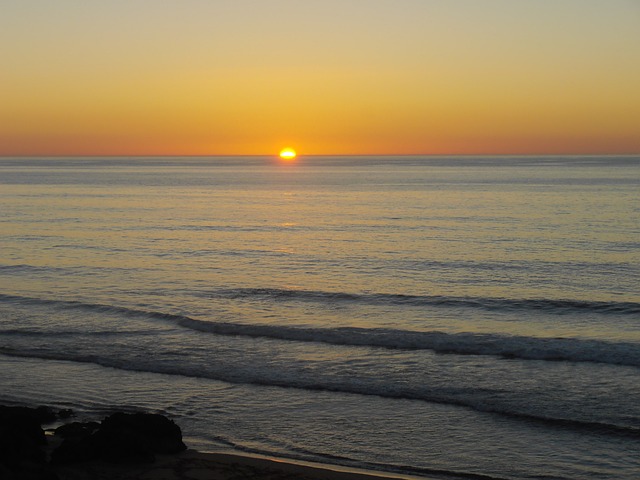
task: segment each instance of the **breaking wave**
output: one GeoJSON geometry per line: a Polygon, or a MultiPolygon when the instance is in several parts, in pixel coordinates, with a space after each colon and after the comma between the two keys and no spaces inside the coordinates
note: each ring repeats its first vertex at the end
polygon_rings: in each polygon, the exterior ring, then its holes
{"type": "MultiPolygon", "coordinates": [[[[123,307],[72,301],[46,300],[0,294],[0,301],[11,301],[76,309],[84,309],[94,312],[146,318],[170,322],[179,327],[213,335],[266,338],[284,341],[322,343],[334,345],[409,350],[428,350],[443,354],[496,356],[510,359],[599,363],[640,367],[640,344],[629,342],[617,342],[591,339],[569,338],[553,338],[507,335],[495,333],[475,333],[471,332],[451,333],[439,331],[418,331],[398,329],[345,327],[329,328],[206,321],[187,316],[123,307]]],[[[358,300],[364,296],[348,294],[327,294],[320,292],[303,292],[304,298],[319,296],[325,301],[327,296],[342,301],[358,300]]],[[[565,302],[573,308],[605,308],[604,302],[565,302]]],[[[280,290],[259,291],[251,294],[297,296],[296,291],[280,290]]],[[[632,304],[606,304],[607,311],[627,311],[636,307],[632,304]]],[[[387,296],[397,298],[401,301],[432,301],[427,297],[387,296]]],[[[22,330],[14,328],[0,333],[7,335],[19,335],[22,330]]],[[[33,335],[37,332],[22,331],[23,335],[33,335]]],[[[560,301],[545,301],[557,306],[560,301]]],[[[451,303],[457,300],[439,298],[451,303]]],[[[46,335],[56,335],[55,331],[46,335]]]]}

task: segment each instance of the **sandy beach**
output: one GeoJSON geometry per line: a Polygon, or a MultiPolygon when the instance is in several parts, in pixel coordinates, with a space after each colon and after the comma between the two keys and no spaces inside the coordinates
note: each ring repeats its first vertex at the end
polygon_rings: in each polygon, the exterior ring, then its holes
{"type": "Polygon", "coordinates": [[[281,459],[222,453],[204,453],[188,450],[179,454],[171,455],[158,455],[155,463],[145,464],[130,464],[122,465],[98,462],[53,467],[60,480],[179,480],[238,480],[242,479],[287,480],[317,480],[321,479],[350,480],[369,480],[425,478],[387,474],[328,465],[301,463],[281,459]]]}

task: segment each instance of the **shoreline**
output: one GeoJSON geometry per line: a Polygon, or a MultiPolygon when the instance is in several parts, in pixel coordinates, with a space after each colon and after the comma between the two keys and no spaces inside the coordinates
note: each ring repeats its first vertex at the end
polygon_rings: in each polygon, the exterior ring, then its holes
{"type": "Polygon", "coordinates": [[[275,457],[264,457],[256,455],[222,452],[201,452],[189,449],[178,454],[158,455],[155,463],[115,464],[97,461],[70,465],[55,466],[52,470],[58,475],[60,480],[109,480],[236,480],[241,479],[254,480],[321,480],[325,479],[338,480],[428,480],[433,477],[413,476],[359,469],[330,464],[319,464],[275,457]]]}
{"type": "Polygon", "coordinates": [[[73,410],[58,410],[45,406],[34,407],[0,406],[0,477],[10,480],[246,480],[419,480],[427,477],[300,460],[221,449],[202,451],[188,448],[183,441],[181,429],[175,422],[160,414],[115,412],[99,422],[60,422],[73,416],[73,410]],[[45,430],[42,424],[51,426],[45,430]]]}

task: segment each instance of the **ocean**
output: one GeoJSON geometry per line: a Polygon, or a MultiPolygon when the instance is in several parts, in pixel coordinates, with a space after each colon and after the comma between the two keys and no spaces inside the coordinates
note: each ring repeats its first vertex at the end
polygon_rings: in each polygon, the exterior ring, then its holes
{"type": "Polygon", "coordinates": [[[445,479],[637,479],[640,474],[640,156],[330,157],[302,156],[291,164],[269,157],[0,158],[0,403],[72,408],[79,419],[98,419],[115,409],[165,413],[181,426],[188,446],[205,451],[235,451],[445,479]]]}

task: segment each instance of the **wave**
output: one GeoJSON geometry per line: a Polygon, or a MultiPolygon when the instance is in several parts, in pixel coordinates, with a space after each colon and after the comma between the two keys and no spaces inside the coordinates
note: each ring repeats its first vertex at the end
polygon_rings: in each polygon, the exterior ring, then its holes
{"type": "Polygon", "coordinates": [[[429,350],[443,354],[476,355],[488,355],[514,359],[602,363],[640,367],[640,345],[632,343],[617,343],[595,340],[568,338],[546,338],[474,333],[449,333],[437,331],[411,331],[395,329],[344,327],[334,328],[310,328],[269,325],[257,325],[210,322],[183,317],[177,321],[181,326],[199,331],[221,335],[260,337],[291,341],[324,343],[333,345],[377,347],[391,349],[416,350],[429,350]]]}
{"type": "MultiPolygon", "coordinates": [[[[265,338],[284,341],[319,343],[341,346],[380,348],[399,350],[427,350],[442,354],[495,356],[510,359],[549,361],[584,362],[640,367],[640,344],[629,342],[618,342],[590,339],[568,338],[552,338],[506,335],[494,333],[474,333],[470,332],[452,333],[437,331],[416,331],[399,329],[346,327],[328,328],[204,321],[186,316],[117,306],[58,300],[47,300],[0,294],[0,301],[17,301],[23,303],[58,306],[74,309],[78,308],[100,313],[115,314],[166,321],[183,328],[213,335],[265,338]]],[[[11,329],[0,333],[10,335],[40,335],[36,332],[11,329]]],[[[348,302],[352,294],[328,294],[348,302]]],[[[45,335],[67,334],[53,331],[45,335]]],[[[107,332],[95,332],[104,335],[115,333],[107,332]]]]}
{"type": "MultiPolygon", "coordinates": [[[[220,298],[244,300],[293,301],[313,302],[325,304],[357,304],[391,306],[462,308],[504,312],[513,311],[538,311],[558,315],[593,313],[608,315],[636,316],[640,314],[640,302],[592,301],[588,300],[533,298],[467,297],[432,295],[418,295],[375,293],[357,293],[271,288],[236,288],[193,293],[194,296],[213,298],[220,298]]],[[[31,301],[39,303],[53,303],[80,304],[84,302],[39,299],[14,295],[0,294],[0,301],[31,301]]],[[[33,267],[28,265],[0,266],[0,270],[13,271],[33,270],[41,271],[43,267],[33,267]]]]}
{"type": "Polygon", "coordinates": [[[58,307],[69,309],[82,309],[100,313],[112,313],[130,316],[135,316],[150,317],[158,319],[166,319],[168,320],[186,318],[182,316],[178,315],[150,311],[139,309],[134,309],[126,307],[85,302],[73,300],[60,300],[36,298],[17,295],[0,294],[0,302],[12,302],[29,305],[34,305],[58,307]]]}
{"type": "Polygon", "coordinates": [[[495,311],[526,310],[534,310],[543,311],[555,314],[563,314],[591,312],[602,314],[633,315],[640,314],[640,303],[634,302],[615,302],[560,299],[518,299],[483,297],[466,297],[393,294],[378,293],[374,294],[365,294],[287,289],[261,288],[239,288],[237,289],[219,290],[206,294],[212,297],[220,297],[240,299],[263,298],[261,299],[310,301],[325,303],[358,303],[376,305],[393,305],[443,307],[457,307],[472,308],[495,311]]]}
{"type": "Polygon", "coordinates": [[[607,422],[605,418],[599,421],[594,421],[572,418],[556,417],[542,412],[538,413],[532,410],[530,405],[522,406],[497,403],[491,400],[492,392],[472,389],[432,388],[427,385],[411,386],[391,385],[387,383],[371,383],[355,382],[350,379],[320,379],[313,377],[285,375],[281,372],[274,374],[253,368],[230,369],[223,367],[204,371],[201,367],[191,367],[174,362],[155,362],[151,356],[135,361],[119,356],[105,356],[97,354],[82,354],[71,351],[65,352],[39,349],[29,350],[14,350],[5,346],[0,346],[0,354],[12,357],[62,361],[92,364],[119,370],[206,379],[234,384],[238,384],[351,394],[403,400],[413,400],[467,408],[475,411],[494,414],[529,422],[582,431],[594,434],[623,436],[632,439],[640,439],[640,428],[631,423],[623,425],[607,422]]]}

